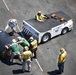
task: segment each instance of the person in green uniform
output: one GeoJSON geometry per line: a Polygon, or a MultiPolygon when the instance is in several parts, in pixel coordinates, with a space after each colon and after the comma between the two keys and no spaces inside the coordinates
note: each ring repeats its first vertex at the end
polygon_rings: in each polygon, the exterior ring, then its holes
{"type": "Polygon", "coordinates": [[[18,38],[18,43],[23,47],[28,46],[29,48],[29,43],[25,38],[19,37],[18,38]]]}
{"type": "Polygon", "coordinates": [[[10,44],[12,51],[10,62],[14,63],[12,62],[14,62],[13,58],[17,55],[18,55],[20,60],[21,56],[18,45],[17,41],[14,39],[13,38],[12,42],[11,46],[10,44]]]}

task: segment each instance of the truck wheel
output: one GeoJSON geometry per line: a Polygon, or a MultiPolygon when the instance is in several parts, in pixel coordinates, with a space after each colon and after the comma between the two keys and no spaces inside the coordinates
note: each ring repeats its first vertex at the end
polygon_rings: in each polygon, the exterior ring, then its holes
{"type": "Polygon", "coordinates": [[[6,56],[9,57],[11,56],[12,51],[10,49],[8,52],[7,50],[6,56]]]}
{"type": "Polygon", "coordinates": [[[5,58],[6,54],[6,50],[3,50],[1,54],[2,58],[5,58]]]}
{"type": "Polygon", "coordinates": [[[61,34],[63,34],[63,35],[67,33],[68,32],[68,28],[65,28],[63,29],[61,34]]]}
{"type": "Polygon", "coordinates": [[[49,33],[45,33],[47,34],[44,34],[41,40],[41,43],[45,43],[46,42],[51,38],[51,34],[49,33]]]}

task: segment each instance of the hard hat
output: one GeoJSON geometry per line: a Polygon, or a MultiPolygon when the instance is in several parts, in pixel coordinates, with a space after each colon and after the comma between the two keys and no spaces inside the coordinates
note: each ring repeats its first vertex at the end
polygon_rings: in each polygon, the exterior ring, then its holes
{"type": "Polygon", "coordinates": [[[20,39],[21,41],[21,37],[17,37],[19,41],[20,39]]]}
{"type": "Polygon", "coordinates": [[[40,11],[38,11],[38,13],[43,13],[40,11]]]}
{"type": "Polygon", "coordinates": [[[15,19],[11,19],[8,21],[13,22],[17,22],[17,20],[15,19]]]}
{"type": "Polygon", "coordinates": [[[31,42],[35,39],[32,37],[29,38],[30,42],[31,42]]]}
{"type": "Polygon", "coordinates": [[[16,19],[9,19],[10,22],[16,22],[16,19]]]}
{"type": "Polygon", "coordinates": [[[30,40],[33,40],[35,38],[31,37],[30,36],[30,40]]]}
{"type": "Polygon", "coordinates": [[[13,39],[12,42],[16,42],[16,39],[13,39]]]}
{"type": "Polygon", "coordinates": [[[24,49],[26,51],[28,51],[29,50],[28,46],[25,46],[24,49]]]}
{"type": "Polygon", "coordinates": [[[60,48],[60,52],[62,53],[66,50],[64,48],[60,48]]]}
{"type": "Polygon", "coordinates": [[[15,24],[13,25],[17,25],[17,20],[15,19],[10,19],[9,22],[15,24]]]}

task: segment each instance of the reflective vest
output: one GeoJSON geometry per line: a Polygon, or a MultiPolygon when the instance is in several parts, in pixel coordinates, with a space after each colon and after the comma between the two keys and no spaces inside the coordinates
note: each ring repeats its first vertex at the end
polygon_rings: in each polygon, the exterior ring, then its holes
{"type": "Polygon", "coordinates": [[[43,21],[44,17],[45,16],[41,14],[41,16],[38,16],[36,13],[35,18],[37,21],[43,21]]]}
{"type": "Polygon", "coordinates": [[[65,50],[63,53],[59,55],[58,62],[61,63],[65,61],[67,53],[65,50]]]}
{"type": "Polygon", "coordinates": [[[33,40],[30,44],[31,44],[31,50],[33,50],[37,48],[38,47],[37,40],[33,40]]]}
{"type": "Polygon", "coordinates": [[[26,59],[24,60],[29,59],[32,57],[32,52],[30,51],[26,51],[22,53],[21,58],[22,59],[26,59]]]}
{"type": "Polygon", "coordinates": [[[16,43],[12,43],[11,48],[12,48],[12,52],[19,52],[18,44],[16,43]]]}
{"type": "Polygon", "coordinates": [[[29,46],[29,43],[26,39],[22,38],[21,41],[22,41],[21,46],[26,47],[24,46],[29,46]]]}

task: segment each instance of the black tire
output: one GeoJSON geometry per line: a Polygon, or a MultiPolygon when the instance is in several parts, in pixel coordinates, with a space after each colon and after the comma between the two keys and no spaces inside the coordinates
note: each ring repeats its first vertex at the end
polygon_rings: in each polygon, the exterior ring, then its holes
{"type": "Polygon", "coordinates": [[[67,33],[68,32],[68,28],[65,28],[63,29],[61,34],[63,35],[67,33]]]}
{"type": "Polygon", "coordinates": [[[51,36],[51,34],[49,33],[47,33],[43,35],[41,41],[41,43],[44,43],[50,40],[51,36]]]}
{"type": "Polygon", "coordinates": [[[3,50],[1,54],[2,58],[5,58],[6,56],[6,50],[3,50]]]}
{"type": "Polygon", "coordinates": [[[8,57],[12,57],[11,56],[12,51],[10,50],[6,52],[6,56],[8,57]]]}
{"type": "Polygon", "coordinates": [[[7,59],[8,58],[11,56],[11,50],[7,51],[8,50],[3,50],[1,54],[2,57],[7,59]]]}

